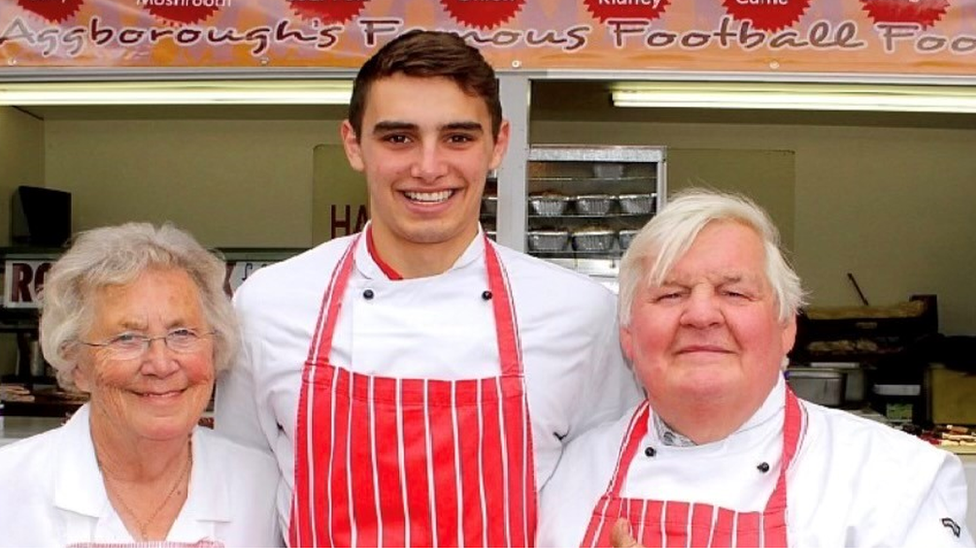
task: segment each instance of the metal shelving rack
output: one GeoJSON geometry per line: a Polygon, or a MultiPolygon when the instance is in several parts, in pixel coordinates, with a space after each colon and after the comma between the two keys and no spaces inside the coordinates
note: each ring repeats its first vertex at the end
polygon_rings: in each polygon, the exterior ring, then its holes
{"type": "Polygon", "coordinates": [[[661,206],[666,190],[666,151],[663,147],[647,146],[591,146],[540,145],[530,147],[527,159],[527,207],[526,223],[527,253],[597,277],[615,278],[619,261],[626,246],[626,239],[621,239],[620,232],[639,230],[661,206]],[[537,229],[568,233],[566,245],[558,249],[533,246],[531,237],[537,229]],[[557,215],[548,215],[533,208],[533,202],[548,194],[565,197],[567,203],[564,211],[557,215]],[[580,202],[590,196],[609,198],[609,206],[605,212],[587,211],[580,202]],[[619,197],[636,196],[649,200],[649,207],[637,212],[625,209],[619,197]],[[604,235],[597,246],[585,239],[594,232],[604,235]]]}

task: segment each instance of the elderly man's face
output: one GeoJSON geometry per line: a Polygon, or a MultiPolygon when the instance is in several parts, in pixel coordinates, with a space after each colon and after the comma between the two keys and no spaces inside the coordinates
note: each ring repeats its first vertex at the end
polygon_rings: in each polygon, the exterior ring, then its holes
{"type": "Polygon", "coordinates": [[[623,346],[648,392],[652,405],[668,420],[668,411],[680,409],[696,402],[727,402],[735,406],[759,406],[777,380],[782,359],[792,346],[795,335],[795,320],[782,323],[777,318],[777,305],[765,272],[765,255],[761,239],[751,228],[735,222],[721,221],[706,225],[687,252],[675,265],[661,286],[639,288],[633,303],[631,325],[621,329],[623,346]]]}
{"type": "MultiPolygon", "coordinates": [[[[151,342],[147,351],[137,358],[119,359],[110,348],[83,348],[75,378],[77,386],[91,393],[93,426],[106,427],[123,437],[161,441],[187,435],[196,424],[210,397],[215,377],[212,338],[203,337],[193,352],[178,353],[169,349],[162,339],[151,342]]],[[[210,329],[206,322],[198,289],[187,273],[179,269],[149,269],[129,284],[99,288],[93,297],[93,323],[83,340],[102,343],[124,333],[151,337],[162,336],[181,327],[204,333],[210,329]]]]}

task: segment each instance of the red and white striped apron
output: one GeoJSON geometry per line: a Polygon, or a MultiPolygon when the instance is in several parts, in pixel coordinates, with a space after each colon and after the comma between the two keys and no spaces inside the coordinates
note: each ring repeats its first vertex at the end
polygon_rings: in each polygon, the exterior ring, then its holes
{"type": "Polygon", "coordinates": [[[500,377],[457,380],[408,379],[363,375],[329,363],[332,340],[354,261],[357,236],[346,250],[326,290],[304,371],[298,410],[295,462],[295,484],[289,531],[290,546],[529,546],[534,542],[536,523],[536,496],[530,423],[514,312],[506,276],[493,245],[484,237],[489,292],[481,297],[492,300],[501,366],[500,377]]]}
{"type": "Polygon", "coordinates": [[[108,548],[131,549],[145,549],[160,548],[164,549],[173,548],[198,548],[202,549],[211,548],[221,548],[225,547],[223,543],[214,540],[206,539],[202,539],[196,542],[153,541],[135,542],[86,542],[72,543],[67,545],[68,548],[108,548]]]}
{"type": "Polygon", "coordinates": [[[620,493],[630,465],[648,428],[650,409],[646,401],[635,411],[622,444],[615,471],[607,489],[594,510],[582,546],[587,547],[610,547],[610,530],[621,516],[629,520],[632,534],[638,543],[646,547],[787,547],[786,511],[787,507],[786,473],[797,448],[802,422],[799,403],[792,391],[787,386],[781,466],[775,488],[763,511],[742,512],[697,502],[668,501],[621,498],[620,493]]]}

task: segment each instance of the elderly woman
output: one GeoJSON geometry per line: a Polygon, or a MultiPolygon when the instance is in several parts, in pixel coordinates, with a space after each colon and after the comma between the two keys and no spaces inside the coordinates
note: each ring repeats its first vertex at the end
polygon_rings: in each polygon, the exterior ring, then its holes
{"type": "Polygon", "coordinates": [[[90,398],[64,426],[0,449],[0,545],[11,546],[271,546],[281,543],[273,502],[278,480],[277,466],[269,456],[223,439],[197,424],[211,396],[216,374],[229,365],[238,343],[235,315],[223,289],[225,266],[186,233],[171,226],[131,223],[82,233],[71,248],[51,269],[44,290],[40,330],[43,355],[56,369],[60,384],[89,393],[90,398]]]}

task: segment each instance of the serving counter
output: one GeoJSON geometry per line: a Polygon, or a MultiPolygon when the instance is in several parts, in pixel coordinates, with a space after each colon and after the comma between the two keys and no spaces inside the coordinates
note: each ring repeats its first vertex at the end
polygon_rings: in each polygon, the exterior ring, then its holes
{"type": "Polygon", "coordinates": [[[55,417],[2,416],[0,416],[0,446],[2,446],[33,435],[58,427],[63,423],[64,419],[55,417]]]}

